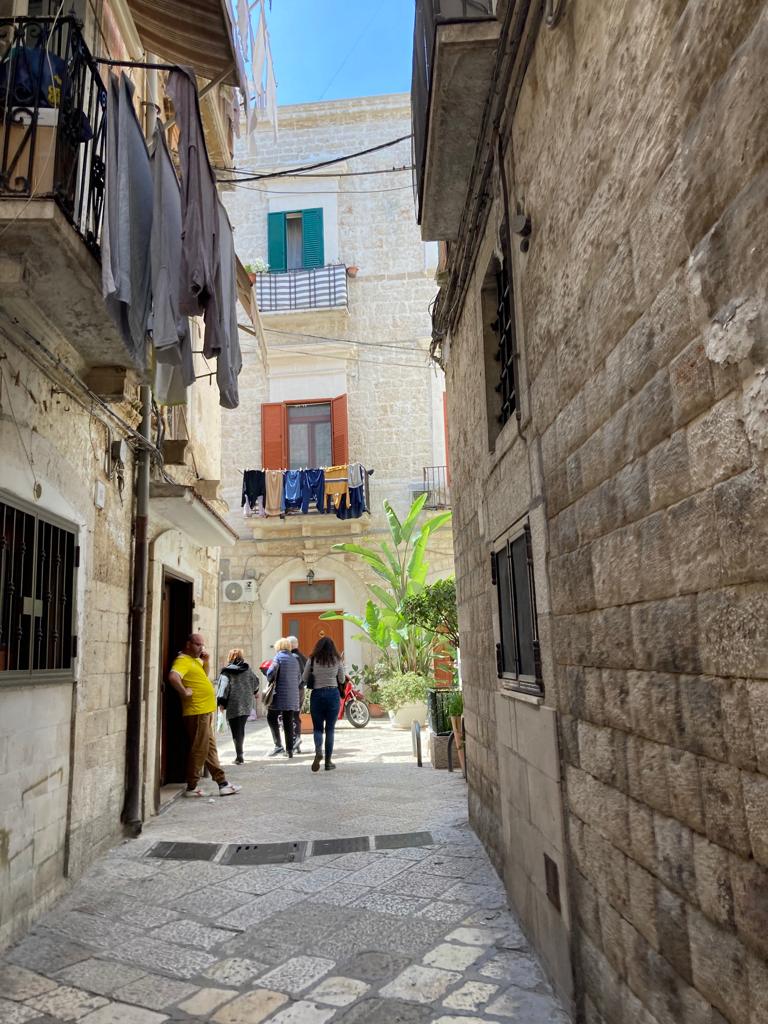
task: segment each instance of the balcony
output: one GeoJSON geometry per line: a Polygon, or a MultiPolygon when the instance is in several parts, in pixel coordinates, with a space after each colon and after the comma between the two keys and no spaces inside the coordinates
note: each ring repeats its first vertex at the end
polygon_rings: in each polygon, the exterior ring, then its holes
{"type": "Polygon", "coordinates": [[[0,309],[21,335],[64,340],[73,346],[88,367],[109,366],[139,368],[106,310],[101,289],[100,244],[104,194],[106,93],[96,63],[86,47],[76,18],[34,18],[0,19],[0,283],[0,309]]]}
{"type": "Polygon", "coordinates": [[[495,18],[493,0],[416,0],[411,100],[414,141],[414,181],[418,219],[424,241],[457,239],[484,109],[492,78],[501,26],[495,18]]]}
{"type": "Polygon", "coordinates": [[[318,310],[346,311],[348,299],[346,267],[340,263],[311,269],[301,269],[257,274],[254,284],[259,310],[263,314],[318,310]]]}
{"type": "Polygon", "coordinates": [[[424,508],[430,510],[450,509],[451,505],[447,466],[430,466],[423,467],[421,484],[412,484],[410,498],[414,500],[424,494],[427,496],[424,508]]]}

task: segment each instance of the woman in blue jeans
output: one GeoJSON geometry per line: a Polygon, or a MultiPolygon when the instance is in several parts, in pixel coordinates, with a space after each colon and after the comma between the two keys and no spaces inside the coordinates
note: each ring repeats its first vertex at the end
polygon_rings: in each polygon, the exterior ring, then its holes
{"type": "Polygon", "coordinates": [[[345,674],[342,659],[331,638],[323,637],[317,643],[305,666],[302,678],[307,687],[311,689],[310,708],[314,733],[315,756],[311,766],[312,772],[318,772],[323,759],[326,772],[336,768],[331,759],[333,751],[335,726],[340,706],[340,689],[345,683],[345,674]]]}

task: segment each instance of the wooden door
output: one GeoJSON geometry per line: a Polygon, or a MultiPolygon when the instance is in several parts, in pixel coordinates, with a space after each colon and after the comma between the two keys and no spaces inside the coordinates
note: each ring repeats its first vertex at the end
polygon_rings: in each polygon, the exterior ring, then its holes
{"type": "Polygon", "coordinates": [[[283,612],[282,621],[283,636],[293,635],[299,639],[299,650],[308,657],[318,640],[325,636],[330,636],[340,653],[343,653],[344,643],[344,621],[326,620],[321,620],[320,616],[324,612],[283,612]]]}

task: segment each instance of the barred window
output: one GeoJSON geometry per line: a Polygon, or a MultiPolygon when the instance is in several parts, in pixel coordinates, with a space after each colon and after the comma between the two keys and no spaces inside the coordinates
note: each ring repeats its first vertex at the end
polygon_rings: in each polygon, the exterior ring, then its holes
{"type": "Polygon", "coordinates": [[[496,646],[497,676],[513,689],[543,697],[543,688],[536,618],[536,610],[530,529],[527,523],[520,533],[492,554],[492,583],[497,588],[499,635],[496,646]]]}
{"type": "Polygon", "coordinates": [[[79,559],[76,531],[39,514],[32,509],[0,500],[0,680],[28,676],[71,675],[77,640],[74,630],[76,572],[79,559]]]}
{"type": "Polygon", "coordinates": [[[501,265],[496,276],[496,285],[497,299],[495,329],[498,339],[498,351],[496,357],[498,365],[498,381],[495,388],[500,398],[499,424],[503,426],[515,412],[517,402],[516,375],[516,337],[514,317],[514,305],[512,291],[512,282],[505,266],[501,265]]]}

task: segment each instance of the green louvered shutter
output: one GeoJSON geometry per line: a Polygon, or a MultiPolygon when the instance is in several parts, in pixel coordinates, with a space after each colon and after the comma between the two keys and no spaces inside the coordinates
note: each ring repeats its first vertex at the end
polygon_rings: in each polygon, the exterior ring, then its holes
{"type": "Polygon", "coordinates": [[[285,271],[287,266],[286,247],[286,213],[268,213],[268,262],[271,271],[285,271]]]}
{"type": "Polygon", "coordinates": [[[303,268],[323,267],[324,263],[323,218],[323,211],[320,207],[302,211],[303,253],[303,268]]]}

